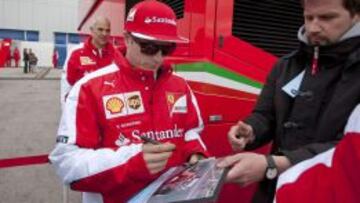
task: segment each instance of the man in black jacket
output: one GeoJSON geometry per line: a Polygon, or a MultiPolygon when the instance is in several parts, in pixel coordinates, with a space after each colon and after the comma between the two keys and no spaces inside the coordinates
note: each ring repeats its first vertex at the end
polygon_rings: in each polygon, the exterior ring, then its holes
{"type": "Polygon", "coordinates": [[[277,176],[292,165],[314,156],[334,146],[342,137],[345,124],[351,112],[360,101],[360,0],[303,0],[305,25],[299,29],[298,36],[301,45],[298,50],[280,59],[274,67],[269,75],[253,111],[249,117],[233,126],[228,133],[229,141],[236,152],[245,149],[255,149],[272,141],[272,148],[271,155],[266,156],[254,153],[240,153],[226,158],[218,165],[222,167],[231,167],[227,177],[228,181],[235,182],[245,185],[262,180],[258,191],[254,197],[254,202],[272,202],[277,176]]]}

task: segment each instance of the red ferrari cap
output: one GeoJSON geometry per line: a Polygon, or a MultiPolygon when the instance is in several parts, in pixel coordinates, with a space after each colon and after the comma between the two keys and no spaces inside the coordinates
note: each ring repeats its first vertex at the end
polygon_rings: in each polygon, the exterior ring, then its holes
{"type": "Polygon", "coordinates": [[[190,41],[185,38],[178,35],[177,30],[177,25],[176,16],[173,10],[167,5],[163,3],[159,2],[155,0],[146,0],[135,5],[129,12],[125,22],[125,30],[129,32],[134,36],[138,38],[149,40],[169,42],[183,43],[187,43],[190,41]]]}

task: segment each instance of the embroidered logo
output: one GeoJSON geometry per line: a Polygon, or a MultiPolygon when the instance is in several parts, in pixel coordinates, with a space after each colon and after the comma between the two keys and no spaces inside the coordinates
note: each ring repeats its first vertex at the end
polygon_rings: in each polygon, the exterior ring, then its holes
{"type": "Polygon", "coordinates": [[[64,143],[64,144],[68,143],[69,137],[67,136],[58,136],[56,139],[56,143],[64,143]]]}
{"type": "Polygon", "coordinates": [[[114,98],[110,98],[106,103],[106,109],[112,113],[113,114],[117,113],[121,113],[124,107],[124,104],[122,100],[116,97],[112,97],[114,98]]]}
{"type": "Polygon", "coordinates": [[[140,139],[140,137],[144,136],[150,138],[154,140],[160,141],[170,139],[174,139],[183,137],[185,134],[184,135],[185,130],[182,128],[178,128],[177,125],[174,125],[174,128],[170,128],[166,129],[158,130],[140,131],[139,129],[136,129],[131,132],[131,136],[135,139],[140,139]]]}
{"type": "Polygon", "coordinates": [[[110,86],[114,88],[115,88],[115,84],[113,83],[116,81],[112,80],[113,81],[104,81],[104,83],[102,84],[110,86]]]}
{"type": "Polygon", "coordinates": [[[187,113],[187,102],[186,95],[182,93],[177,93],[167,92],[166,94],[166,98],[169,112],[171,117],[173,114],[174,113],[187,113]]]}
{"type": "Polygon", "coordinates": [[[142,121],[138,120],[134,121],[125,122],[117,125],[115,126],[119,129],[122,129],[136,126],[141,125],[142,121]]]}
{"type": "Polygon", "coordinates": [[[169,93],[165,96],[167,97],[167,101],[168,105],[174,106],[173,105],[175,102],[175,95],[173,93],[169,93]]]}
{"type": "Polygon", "coordinates": [[[141,101],[139,95],[135,95],[130,97],[129,97],[127,102],[128,102],[129,107],[136,110],[137,109],[140,107],[141,107],[141,101]]]}
{"type": "Polygon", "coordinates": [[[127,138],[121,133],[120,133],[118,138],[115,142],[115,146],[116,145],[120,147],[123,146],[128,145],[131,141],[127,138]]]}
{"type": "Polygon", "coordinates": [[[164,18],[153,16],[151,17],[146,17],[144,21],[144,23],[148,24],[153,23],[159,23],[168,24],[176,26],[176,21],[174,19],[164,18]]]}
{"type": "Polygon", "coordinates": [[[85,56],[81,56],[80,59],[80,64],[83,65],[94,65],[97,63],[90,58],[91,57],[85,56]]]}
{"type": "Polygon", "coordinates": [[[129,12],[128,16],[127,17],[126,21],[134,21],[135,15],[137,10],[135,9],[131,9],[129,12]]]}
{"type": "Polygon", "coordinates": [[[142,113],[144,112],[144,107],[142,102],[141,95],[139,91],[133,91],[135,92],[131,92],[115,94],[111,95],[103,96],[103,103],[105,111],[105,115],[106,119],[110,119],[112,118],[125,116],[142,113]]]}

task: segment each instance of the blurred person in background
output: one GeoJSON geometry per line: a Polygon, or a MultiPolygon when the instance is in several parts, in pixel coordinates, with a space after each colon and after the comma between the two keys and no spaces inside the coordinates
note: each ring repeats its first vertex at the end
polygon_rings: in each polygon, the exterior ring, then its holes
{"type": "Polygon", "coordinates": [[[57,68],[58,64],[59,55],[57,50],[55,47],[53,51],[52,60],[53,68],[57,68]]]}
{"type": "Polygon", "coordinates": [[[24,67],[24,71],[23,71],[25,74],[29,72],[29,53],[27,48],[24,48],[23,51],[23,55],[24,67]]]}
{"type": "Polygon", "coordinates": [[[29,73],[34,73],[35,71],[36,66],[38,61],[38,59],[34,52],[33,53],[32,49],[29,49],[28,58],[29,56],[29,73]]]}
{"type": "Polygon", "coordinates": [[[7,52],[6,53],[6,59],[5,66],[7,67],[11,67],[12,65],[11,61],[12,63],[12,56],[10,46],[9,47],[9,48],[7,52]]]}
{"type": "Polygon", "coordinates": [[[91,36],[82,44],[77,47],[72,49],[68,54],[67,58],[65,61],[63,72],[61,78],[61,93],[60,97],[61,101],[61,105],[63,108],[67,95],[74,84],[79,80],[85,75],[89,73],[109,65],[113,62],[114,51],[114,47],[109,41],[110,34],[111,30],[111,25],[109,19],[102,17],[97,17],[93,23],[90,28],[91,32],[91,36]]]}
{"type": "Polygon", "coordinates": [[[19,47],[15,47],[13,52],[13,56],[15,64],[15,67],[19,67],[20,56],[20,52],[18,48],[19,47]]]}

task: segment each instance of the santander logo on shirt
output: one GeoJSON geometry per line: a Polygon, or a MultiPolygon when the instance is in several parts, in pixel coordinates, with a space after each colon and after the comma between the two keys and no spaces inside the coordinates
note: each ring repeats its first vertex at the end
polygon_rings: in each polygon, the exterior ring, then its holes
{"type": "Polygon", "coordinates": [[[175,138],[179,138],[184,136],[184,129],[180,128],[179,127],[178,129],[176,124],[174,129],[168,129],[157,131],[153,131],[153,130],[142,132],[139,130],[133,130],[131,133],[132,137],[133,137],[140,140],[140,136],[145,136],[155,140],[161,141],[162,140],[175,138]]]}

